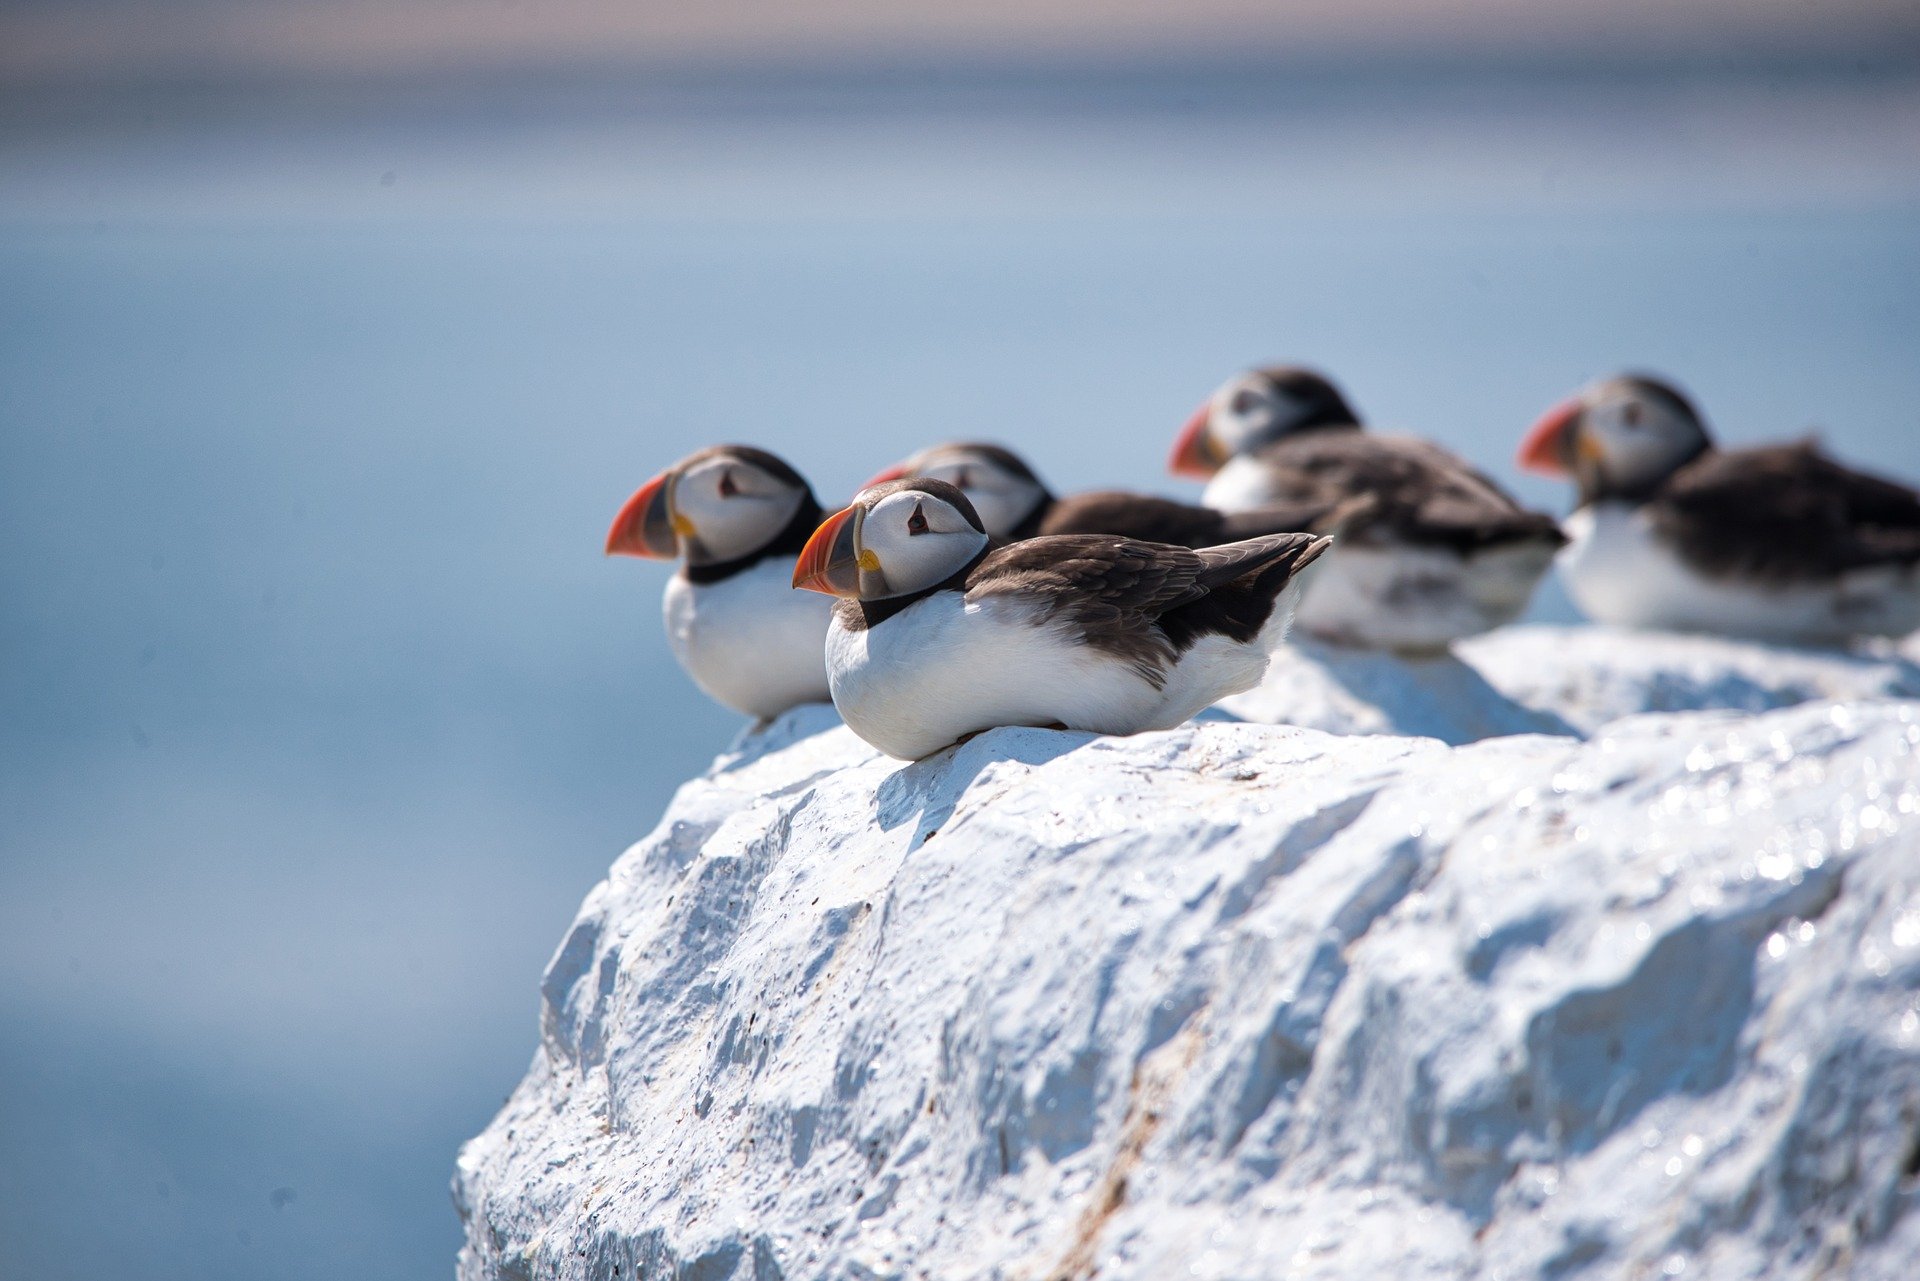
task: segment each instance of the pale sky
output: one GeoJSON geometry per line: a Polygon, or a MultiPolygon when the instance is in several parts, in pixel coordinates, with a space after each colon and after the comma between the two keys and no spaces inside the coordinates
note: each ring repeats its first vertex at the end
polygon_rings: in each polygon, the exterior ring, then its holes
{"type": "Polygon", "coordinates": [[[935,4],[866,0],[411,0],[0,0],[0,78],[16,84],[49,79],[217,73],[409,71],[614,61],[715,63],[839,61],[874,57],[1020,59],[1209,56],[1268,52],[1279,58],[1436,54],[1766,56],[1813,54],[1920,56],[1920,4],[1912,0],[1280,0],[956,0],[935,4]]]}

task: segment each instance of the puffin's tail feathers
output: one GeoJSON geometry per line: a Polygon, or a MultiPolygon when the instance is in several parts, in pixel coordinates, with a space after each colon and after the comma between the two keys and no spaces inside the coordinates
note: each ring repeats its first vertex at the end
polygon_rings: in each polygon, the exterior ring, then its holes
{"type": "Polygon", "coordinates": [[[1333,537],[1306,533],[1277,533],[1196,551],[1204,565],[1197,581],[1210,590],[1230,584],[1255,591],[1271,588],[1269,594],[1275,595],[1296,575],[1326,552],[1333,544],[1333,537]]]}
{"type": "Polygon", "coordinates": [[[1285,635],[1299,591],[1300,573],[1323,555],[1333,543],[1332,537],[1301,533],[1279,533],[1196,551],[1204,563],[1198,581],[1205,595],[1161,616],[1160,623],[1180,651],[1206,636],[1217,635],[1270,652],[1285,635]]]}

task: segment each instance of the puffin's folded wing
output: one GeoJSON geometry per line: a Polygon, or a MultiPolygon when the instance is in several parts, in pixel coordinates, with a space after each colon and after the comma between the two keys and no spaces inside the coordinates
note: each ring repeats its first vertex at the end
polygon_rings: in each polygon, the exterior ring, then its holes
{"type": "Polygon", "coordinates": [[[1647,506],[1656,528],[1697,568],[1712,575],[1742,574],[1776,582],[1817,581],[1869,566],[1920,562],[1920,494],[1905,486],[1844,467],[1821,453],[1811,441],[1737,451],[1714,451],[1682,468],[1647,506]]]}
{"type": "Polygon", "coordinates": [[[1186,548],[1108,536],[1088,535],[1032,538],[992,552],[969,575],[965,592],[968,605],[1004,604],[1024,611],[1033,623],[1065,629],[1076,641],[1124,661],[1155,687],[1162,686],[1179,655],[1174,641],[1157,621],[1169,611],[1207,596],[1201,554],[1186,548]]]}
{"type": "Polygon", "coordinates": [[[1203,565],[1199,578],[1200,583],[1209,590],[1241,580],[1267,579],[1274,571],[1283,570],[1288,578],[1322,555],[1332,544],[1332,538],[1307,533],[1287,532],[1273,534],[1217,547],[1203,549],[1196,553],[1203,565]]]}
{"type": "Polygon", "coordinates": [[[1118,491],[1094,491],[1058,499],[1040,524],[1040,535],[1112,535],[1191,548],[1233,540],[1225,531],[1226,515],[1218,511],[1152,496],[1118,491]]]}
{"type": "Polygon", "coordinates": [[[966,589],[969,601],[996,596],[1020,596],[1065,609],[1137,615],[1147,619],[1207,594],[1200,580],[1203,566],[1200,554],[1184,547],[1104,535],[1062,535],[1025,540],[991,552],[969,576],[966,589]]]}
{"type": "Polygon", "coordinates": [[[1107,534],[1191,548],[1209,547],[1278,532],[1325,530],[1330,524],[1363,509],[1368,500],[1347,498],[1322,486],[1312,486],[1313,494],[1233,513],[1147,495],[1116,491],[1098,491],[1069,496],[1055,502],[1040,524],[1040,535],[1107,534]]]}
{"type": "Polygon", "coordinates": [[[1526,509],[1492,479],[1440,445],[1413,437],[1352,432],[1312,432],[1278,442],[1262,455],[1279,477],[1295,477],[1276,489],[1296,501],[1369,496],[1374,507],[1352,517],[1347,528],[1356,538],[1383,537],[1448,546],[1463,553],[1516,540],[1541,540],[1557,545],[1564,540],[1552,516],[1526,509]]]}
{"type": "Polygon", "coordinates": [[[1321,554],[1332,540],[1307,534],[1284,533],[1202,550],[1108,536],[1062,536],[1031,539],[990,552],[968,576],[965,595],[969,605],[1007,604],[1022,610],[1035,623],[1064,628],[1078,642],[1123,660],[1157,688],[1197,637],[1214,632],[1241,642],[1257,637],[1271,615],[1274,601],[1294,572],[1321,554]]]}

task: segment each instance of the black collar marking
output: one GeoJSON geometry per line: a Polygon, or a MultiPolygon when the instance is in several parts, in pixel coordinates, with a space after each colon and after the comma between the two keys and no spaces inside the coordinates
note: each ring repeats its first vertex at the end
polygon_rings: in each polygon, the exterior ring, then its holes
{"type": "Polygon", "coordinates": [[[853,608],[843,611],[842,619],[851,630],[866,630],[936,593],[949,590],[964,591],[968,577],[987,555],[1003,544],[991,539],[974,556],[954,573],[937,584],[915,591],[872,601],[847,601],[853,608]]]}

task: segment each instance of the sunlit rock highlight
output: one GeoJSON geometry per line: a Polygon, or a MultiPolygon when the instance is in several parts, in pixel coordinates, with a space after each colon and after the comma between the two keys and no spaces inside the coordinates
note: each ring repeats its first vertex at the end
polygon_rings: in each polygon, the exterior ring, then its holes
{"type": "Polygon", "coordinates": [[[1599,724],[1581,707],[1557,713],[1586,738],[1533,734],[1467,744],[1218,722],[1125,739],[1000,729],[914,766],[879,758],[818,707],[789,714],[681,789],[664,820],[592,892],[544,977],[541,1043],[525,1081],[458,1163],[462,1278],[1322,1278],[1909,1277],[1920,1243],[1920,702],[1858,698],[1761,712],[1665,712],[1599,724]]]}

